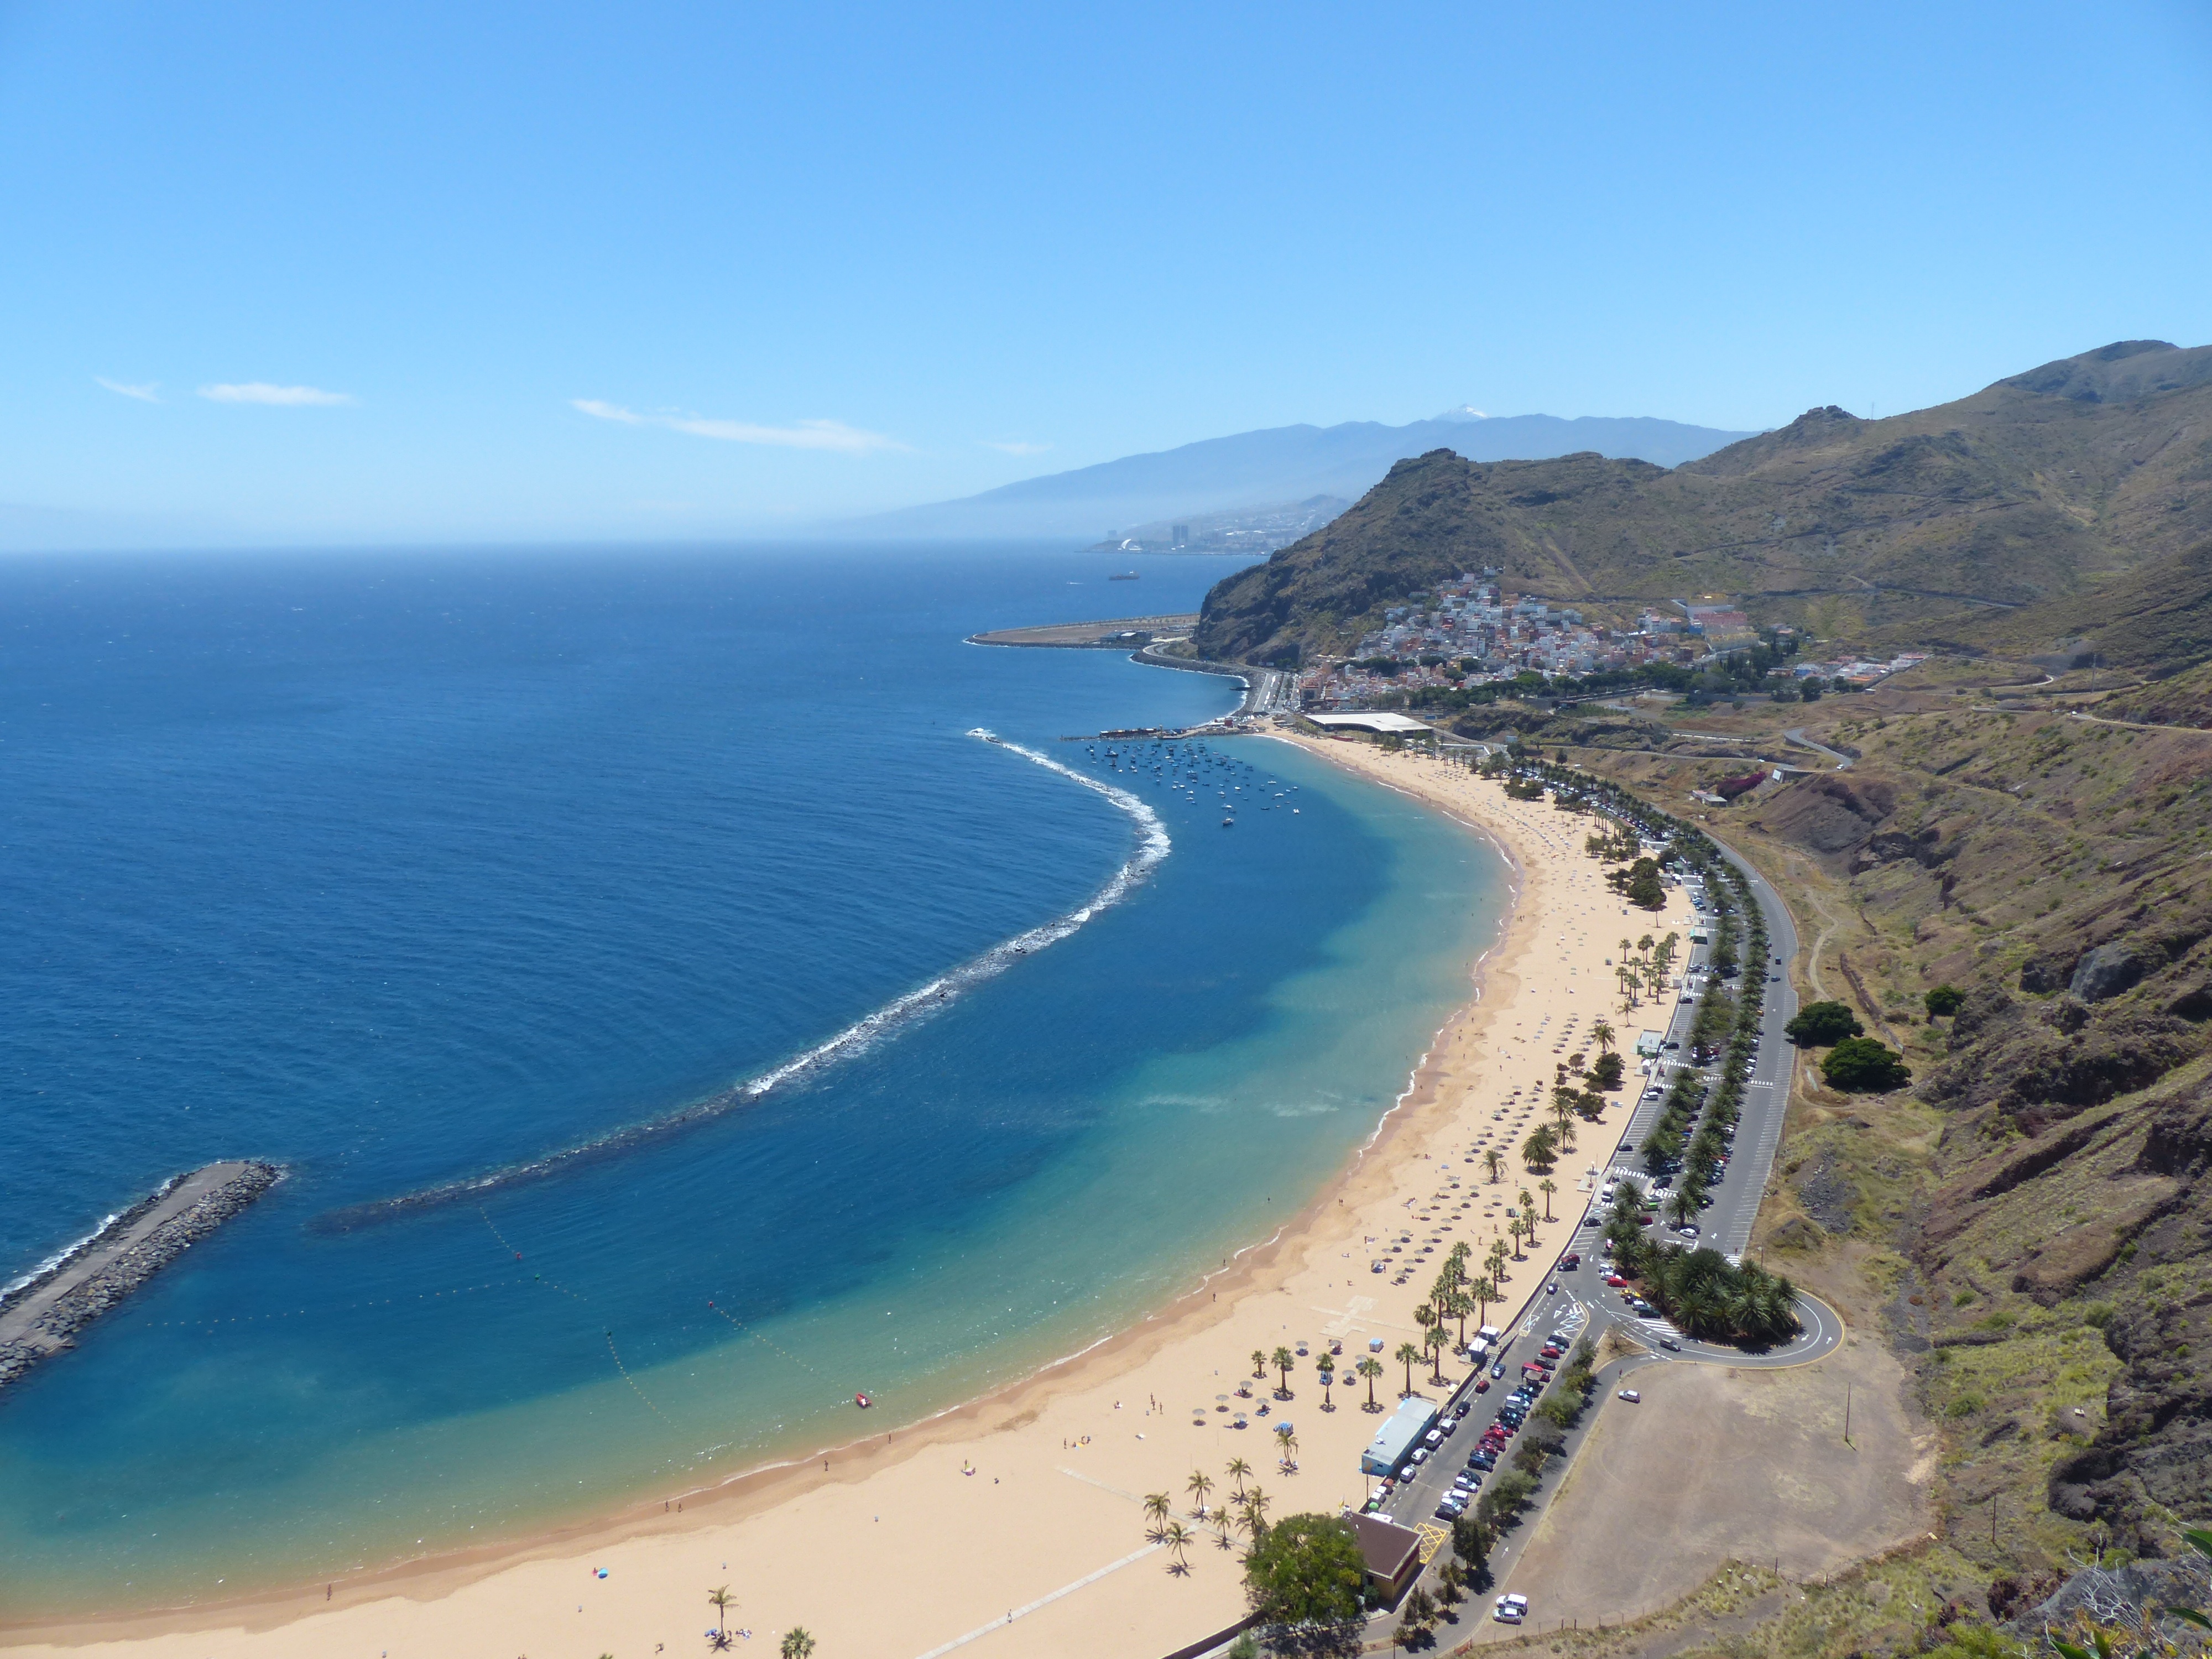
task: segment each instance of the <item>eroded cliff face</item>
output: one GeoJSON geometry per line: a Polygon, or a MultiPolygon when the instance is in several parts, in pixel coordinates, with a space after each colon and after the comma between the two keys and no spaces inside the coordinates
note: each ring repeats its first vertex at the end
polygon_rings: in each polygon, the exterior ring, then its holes
{"type": "MultiPolygon", "coordinates": [[[[1889,1231],[1907,1261],[1923,1399],[1958,1448],[1960,1498],[1976,1502],[1996,1491],[2001,1460],[2019,1477],[2041,1471],[2041,1497],[2055,1518],[2101,1526],[2113,1541],[2142,1556],[2170,1553],[2178,1521],[2201,1526],[2212,1511],[2212,743],[2199,735],[2122,731],[2059,717],[1990,717],[1899,696],[1862,716],[1865,761],[1850,774],[1802,779],[1756,805],[1759,831],[1814,858],[1859,911],[1850,960],[1856,998],[1902,1035],[1918,1075],[1911,1098],[1934,1127],[1889,1231]],[[1913,1006],[1923,988],[1948,981],[1968,993],[1954,1018],[1931,1021],[1913,1006]],[[2100,1401],[2068,1399],[2100,1362],[2109,1374],[2100,1401]]],[[[1849,1173],[1819,1166],[1830,1186],[1849,1173]]]]}

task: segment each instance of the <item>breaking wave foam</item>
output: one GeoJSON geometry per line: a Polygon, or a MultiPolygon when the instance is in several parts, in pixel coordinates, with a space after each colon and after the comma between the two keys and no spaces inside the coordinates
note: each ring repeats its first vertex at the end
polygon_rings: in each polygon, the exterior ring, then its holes
{"type": "Polygon", "coordinates": [[[856,1056],[908,1024],[937,1012],[965,990],[1011,968],[1018,960],[1065,939],[1123,898],[1168,856],[1173,843],[1160,817],[1138,796],[979,726],[967,734],[1024,758],[1103,796],[1136,823],[1138,847],[1086,904],[1008,939],[868,1014],[830,1038],[770,1070],[694,1103],[514,1165],[328,1212],[313,1224],[318,1231],[350,1231],[423,1209],[474,1200],[509,1187],[555,1176],[583,1163],[620,1154],[751,1104],[779,1086],[836,1062],[856,1056]]]}

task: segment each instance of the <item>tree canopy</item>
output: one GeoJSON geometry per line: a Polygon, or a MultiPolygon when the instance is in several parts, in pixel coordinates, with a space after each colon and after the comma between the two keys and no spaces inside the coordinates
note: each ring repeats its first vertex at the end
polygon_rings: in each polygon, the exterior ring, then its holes
{"type": "Polygon", "coordinates": [[[1863,1035],[1863,1026],[1849,1006],[1839,1000],[1808,1002],[1784,1028],[1786,1038],[1801,1047],[1825,1047],[1863,1035]]]}
{"type": "Polygon", "coordinates": [[[1291,1515],[1267,1530],[1244,1560],[1247,1596],[1254,1611],[1267,1622],[1301,1627],[1334,1624],[1359,1617],[1364,1605],[1364,1564],[1350,1524],[1339,1518],[1316,1513],[1291,1515]]]}
{"type": "Polygon", "coordinates": [[[1855,1036],[1845,1038],[1833,1047],[1821,1062],[1823,1078],[1830,1087],[1851,1092],[1882,1092],[1905,1086],[1911,1079],[1911,1073],[1898,1054],[1873,1038],[1855,1036]]]}
{"type": "Polygon", "coordinates": [[[1932,1018],[1949,1018],[1955,1015],[1965,1000],[1965,992],[1948,983],[1931,988],[1924,994],[1923,1002],[1927,1014],[1932,1018]]]}

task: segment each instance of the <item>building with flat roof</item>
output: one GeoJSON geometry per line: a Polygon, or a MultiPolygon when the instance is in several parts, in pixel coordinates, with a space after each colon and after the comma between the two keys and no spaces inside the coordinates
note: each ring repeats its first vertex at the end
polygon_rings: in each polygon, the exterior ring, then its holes
{"type": "Polygon", "coordinates": [[[1394,1476],[1407,1456],[1435,1423],[1439,1411],[1436,1403],[1415,1394],[1406,1398],[1394,1414],[1382,1425],[1363,1454],[1360,1466],[1363,1473],[1377,1477],[1394,1476]]]}
{"type": "Polygon", "coordinates": [[[1395,713],[1375,711],[1361,711],[1350,713],[1311,714],[1305,716],[1310,721],[1326,729],[1364,730],[1378,733],[1400,736],[1430,732],[1434,729],[1422,722],[1395,713]]]}

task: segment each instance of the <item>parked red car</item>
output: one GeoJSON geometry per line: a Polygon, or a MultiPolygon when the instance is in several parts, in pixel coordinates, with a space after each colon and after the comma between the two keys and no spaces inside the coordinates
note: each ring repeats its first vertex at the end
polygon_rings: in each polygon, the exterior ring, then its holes
{"type": "Polygon", "coordinates": [[[1618,1274],[1614,1274],[1608,1277],[1605,1281],[1608,1286],[1615,1288],[1624,1288],[1627,1282],[1625,1278],[1618,1274]]]}

